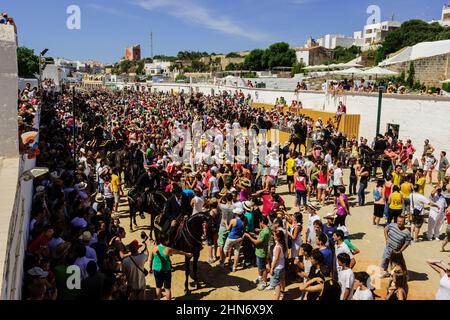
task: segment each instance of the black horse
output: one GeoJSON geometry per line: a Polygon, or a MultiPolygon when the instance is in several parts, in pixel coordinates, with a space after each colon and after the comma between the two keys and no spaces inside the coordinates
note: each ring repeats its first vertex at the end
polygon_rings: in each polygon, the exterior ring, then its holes
{"type": "MultiPolygon", "coordinates": [[[[183,217],[179,223],[182,223],[177,228],[176,234],[170,245],[174,248],[185,252],[192,253],[193,263],[193,273],[192,277],[196,289],[199,289],[198,264],[200,253],[203,247],[202,241],[202,237],[204,233],[204,225],[206,222],[207,232],[209,232],[212,227],[212,223],[211,216],[207,213],[198,213],[189,217],[187,216],[183,217]]],[[[185,293],[186,295],[190,294],[189,286],[190,266],[191,257],[185,257],[185,293]]],[[[157,241],[158,240],[160,231],[155,231],[157,241]]]]}
{"type": "Polygon", "coordinates": [[[139,211],[142,218],[145,218],[144,212],[150,213],[150,238],[153,239],[153,233],[155,230],[155,218],[163,213],[164,205],[167,200],[166,196],[160,192],[153,192],[155,193],[145,192],[139,193],[135,188],[131,188],[128,193],[128,197],[130,225],[130,230],[133,231],[133,224],[137,227],[136,218],[136,213],[139,211]]]}

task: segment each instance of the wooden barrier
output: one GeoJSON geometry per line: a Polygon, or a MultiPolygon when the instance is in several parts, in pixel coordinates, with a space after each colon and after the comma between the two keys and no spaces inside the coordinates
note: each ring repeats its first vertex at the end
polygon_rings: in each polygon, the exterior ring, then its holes
{"type": "MultiPolygon", "coordinates": [[[[359,138],[360,115],[352,114],[346,114],[341,116],[338,131],[345,133],[349,137],[354,136],[359,138]]],[[[313,118],[314,124],[320,117],[324,124],[330,119],[334,119],[336,113],[306,109],[293,108],[286,106],[282,108],[282,112],[288,112],[296,114],[301,114],[308,117],[313,118]]],[[[275,108],[273,105],[261,103],[253,103],[252,106],[254,108],[268,110],[274,110],[275,108]]]]}

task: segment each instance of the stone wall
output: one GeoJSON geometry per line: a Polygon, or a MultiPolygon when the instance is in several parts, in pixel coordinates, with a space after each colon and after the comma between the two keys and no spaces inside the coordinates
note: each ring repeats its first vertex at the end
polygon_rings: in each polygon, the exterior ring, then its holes
{"type": "Polygon", "coordinates": [[[16,46],[16,38],[13,25],[0,25],[0,106],[1,110],[0,117],[0,157],[18,157],[18,120],[17,103],[18,81],[18,74],[16,46]]]}
{"type": "MultiPolygon", "coordinates": [[[[415,70],[415,81],[419,81],[426,86],[442,87],[441,81],[445,80],[450,78],[450,53],[447,54],[424,58],[413,61],[415,70]]],[[[410,62],[404,62],[393,65],[387,67],[390,69],[396,71],[400,73],[404,71],[407,77],[409,70],[410,66],[410,62]]]]}

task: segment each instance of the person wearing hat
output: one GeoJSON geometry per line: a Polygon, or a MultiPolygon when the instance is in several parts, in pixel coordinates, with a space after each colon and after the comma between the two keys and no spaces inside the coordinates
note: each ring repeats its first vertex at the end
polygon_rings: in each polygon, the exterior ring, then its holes
{"type": "Polygon", "coordinates": [[[86,248],[86,256],[87,258],[95,261],[96,263],[97,261],[97,255],[95,250],[89,246],[90,243],[93,238],[91,232],[89,231],[84,231],[79,238],[79,239],[81,242],[86,248]]]}
{"type": "Polygon", "coordinates": [[[314,227],[314,222],[316,221],[320,221],[320,218],[317,212],[318,209],[314,206],[310,204],[307,204],[308,222],[307,221],[306,233],[306,237],[307,243],[314,243],[315,241],[316,235],[314,227]]]}
{"type": "Polygon", "coordinates": [[[241,177],[236,185],[240,190],[239,197],[240,195],[240,201],[243,202],[249,200],[251,196],[251,180],[245,177],[241,177]]]}
{"type": "MultiPolygon", "coordinates": [[[[253,233],[255,232],[254,223],[254,216],[252,208],[254,204],[250,201],[243,202],[244,216],[246,221],[245,226],[245,232],[253,233]]],[[[242,245],[243,246],[244,264],[247,268],[255,263],[255,256],[253,246],[249,238],[244,237],[242,245]]]]}
{"type": "Polygon", "coordinates": [[[229,233],[226,241],[224,247],[224,251],[227,255],[229,264],[231,261],[232,250],[234,250],[234,261],[232,269],[232,272],[235,272],[237,268],[239,257],[239,253],[242,243],[244,233],[245,229],[242,219],[244,212],[241,208],[234,208],[233,211],[234,217],[229,223],[225,223],[227,230],[229,233]]]}
{"type": "Polygon", "coordinates": [[[329,246],[333,246],[334,244],[333,238],[333,234],[337,229],[337,228],[334,223],[334,221],[336,217],[333,213],[327,213],[324,218],[325,222],[322,226],[322,232],[327,236],[329,244],[329,246]]]}
{"type": "Polygon", "coordinates": [[[128,248],[131,254],[123,260],[123,270],[125,275],[127,279],[128,285],[131,290],[131,300],[145,300],[146,275],[145,264],[148,260],[149,254],[148,249],[146,245],[143,251],[139,252],[139,250],[142,246],[142,244],[139,244],[138,240],[134,240],[129,244],[128,248]]]}

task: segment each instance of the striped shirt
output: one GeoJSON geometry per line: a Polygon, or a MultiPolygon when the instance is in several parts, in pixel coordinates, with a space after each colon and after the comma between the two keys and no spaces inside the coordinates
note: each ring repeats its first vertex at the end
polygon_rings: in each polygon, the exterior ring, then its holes
{"type": "Polygon", "coordinates": [[[407,229],[400,230],[397,224],[395,223],[391,223],[386,227],[388,231],[388,234],[387,247],[391,248],[394,250],[400,250],[405,244],[409,245],[411,241],[411,234],[409,230],[407,229]]]}

